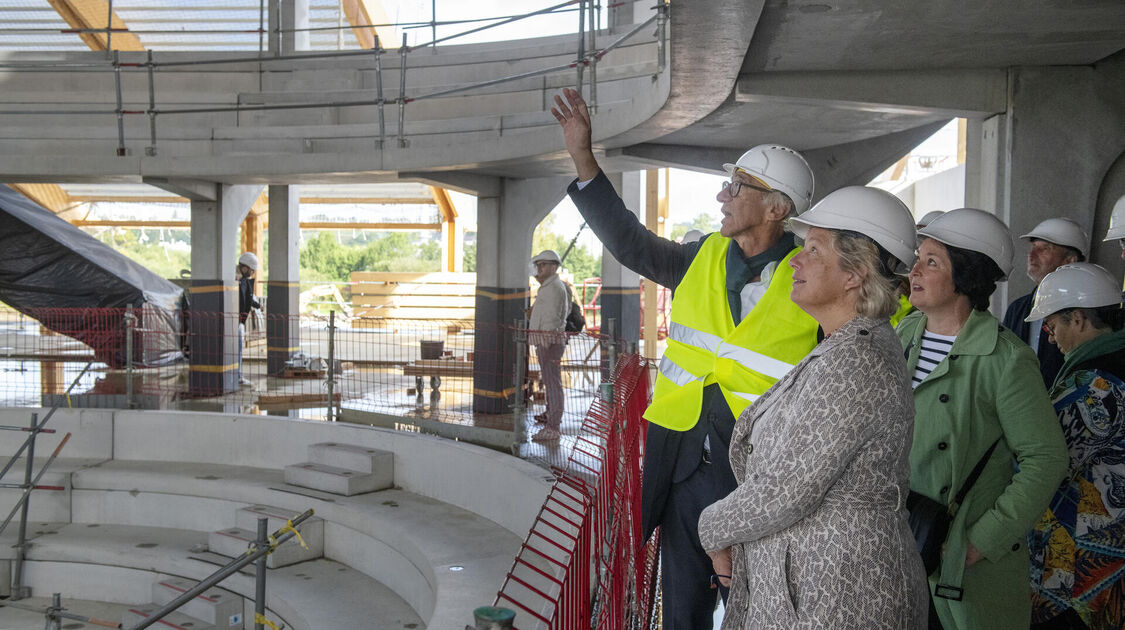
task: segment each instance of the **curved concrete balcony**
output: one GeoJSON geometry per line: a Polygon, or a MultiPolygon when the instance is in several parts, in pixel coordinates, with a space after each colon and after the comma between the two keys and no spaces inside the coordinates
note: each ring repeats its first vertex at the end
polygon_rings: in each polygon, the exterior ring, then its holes
{"type": "MultiPolygon", "coordinates": [[[[267,572],[267,616],[298,629],[432,627],[464,627],[476,606],[490,605],[549,489],[551,477],[542,468],[489,450],[439,438],[360,426],[273,417],[171,412],[158,414],[128,411],[59,411],[48,424],[59,433],[41,436],[37,453],[48,453],[67,431],[74,435],[40,483],[64,486],[63,492],[36,491],[31,497],[30,546],[24,580],[36,602],[58,591],[66,602],[81,600],[115,606],[109,614],[148,603],[153,582],[170,578],[201,580],[223,564],[208,533],[235,526],[236,511],[266,504],[293,516],[311,507],[322,522],[323,556],[267,572]],[[393,452],[394,487],[369,493],[343,496],[286,484],[283,467],[305,460],[308,444],[330,442],[393,452]]],[[[252,574],[236,574],[218,586],[252,601],[255,586],[252,574]]],[[[0,409],[0,424],[26,424],[30,409],[0,409]]],[[[12,454],[26,434],[5,431],[0,437],[0,455],[12,454]]],[[[0,508],[9,511],[17,491],[0,490],[0,508]]],[[[3,535],[4,544],[15,540],[15,523],[3,535]]],[[[14,557],[8,543],[0,561],[14,557]]]]}
{"type": "MultiPolygon", "coordinates": [[[[151,141],[148,71],[141,54],[121,54],[122,111],[131,112],[122,118],[125,155],[120,155],[115,76],[112,64],[100,53],[7,53],[0,59],[0,173],[9,181],[60,181],[79,179],[141,180],[148,177],[198,178],[227,183],[321,181],[354,177],[369,180],[390,172],[494,167],[557,155],[563,148],[561,134],[549,110],[554,95],[563,87],[575,85],[576,36],[559,36],[510,42],[411,50],[406,56],[403,144],[399,140],[400,54],[395,50],[383,52],[377,74],[375,54],[191,65],[168,65],[234,58],[235,54],[165,53],[155,55],[156,143],[151,141]],[[450,93],[454,89],[512,77],[523,77],[450,93]],[[385,105],[380,126],[378,100],[380,77],[385,105]],[[68,115],[34,114],[41,111],[66,111],[68,115]],[[30,64],[56,64],[47,72],[30,64]]],[[[651,118],[669,97],[669,64],[658,63],[659,48],[651,27],[641,30],[597,62],[595,140],[620,135],[651,118]]],[[[600,33],[597,44],[603,48],[623,34],[600,33]]],[[[587,83],[594,72],[586,68],[587,83]]]]}

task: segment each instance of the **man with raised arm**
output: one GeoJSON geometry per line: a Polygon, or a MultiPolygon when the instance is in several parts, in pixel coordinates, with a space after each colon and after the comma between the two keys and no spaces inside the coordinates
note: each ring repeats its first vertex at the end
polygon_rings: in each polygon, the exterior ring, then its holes
{"type": "Polygon", "coordinates": [[[567,192],[598,238],[624,266],[673,290],[667,350],[662,357],[651,403],[644,415],[649,422],[642,487],[642,520],[645,539],[661,525],[663,627],[669,630],[711,629],[715,600],[714,583],[729,587],[730,555],[707,556],[700,543],[697,528],[700,512],[736,487],[727,451],[736,418],[817,344],[818,324],[790,300],[793,279],[788,260],[800,250],[785,227],[788,217],[810,208],[814,176],[802,156],[789,148],[771,144],[755,146],[725,168],[731,177],[717,194],[723,216],[720,230],[692,243],[678,244],[649,232],[626,207],[598,165],[592,150],[590,115],[579,92],[567,88],[551,110],[562,127],[566,146],[579,175],[567,192]]]}

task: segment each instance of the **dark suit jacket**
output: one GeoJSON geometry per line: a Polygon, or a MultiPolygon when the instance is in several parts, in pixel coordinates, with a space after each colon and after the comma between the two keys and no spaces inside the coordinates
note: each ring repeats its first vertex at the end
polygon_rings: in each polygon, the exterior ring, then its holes
{"type": "MultiPolygon", "coordinates": [[[[1034,302],[1035,290],[1015,300],[1009,305],[1002,323],[1026,343],[1030,343],[1031,324],[1024,321],[1030,312],[1034,302]]],[[[1064,361],[1063,355],[1055,344],[1048,341],[1046,332],[1041,332],[1039,346],[1037,354],[1040,362],[1040,370],[1046,389],[1050,389],[1064,361]]]]}

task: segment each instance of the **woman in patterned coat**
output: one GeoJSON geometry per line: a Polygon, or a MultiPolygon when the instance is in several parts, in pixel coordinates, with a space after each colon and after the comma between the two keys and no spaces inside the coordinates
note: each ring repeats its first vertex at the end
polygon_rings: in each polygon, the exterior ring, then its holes
{"type": "Polygon", "coordinates": [[[743,413],[735,427],[729,451],[738,486],[729,496],[705,509],[699,520],[700,543],[712,557],[718,578],[731,586],[722,630],[779,628],[893,630],[925,628],[926,592],[923,567],[906,520],[907,476],[913,409],[903,354],[888,320],[898,306],[894,271],[912,262],[915,236],[913,217],[895,196],[874,188],[850,187],[835,191],[799,219],[791,219],[793,232],[806,239],[802,252],[789,261],[794,269],[793,301],[817,320],[826,336],[823,342],[743,413]]]}

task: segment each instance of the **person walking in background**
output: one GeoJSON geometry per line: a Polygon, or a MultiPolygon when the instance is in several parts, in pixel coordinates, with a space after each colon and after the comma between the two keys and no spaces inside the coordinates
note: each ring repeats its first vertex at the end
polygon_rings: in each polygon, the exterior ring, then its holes
{"type": "Polygon", "coordinates": [[[808,210],[813,192],[813,175],[803,157],[789,148],[767,143],[749,149],[735,163],[723,165],[730,176],[716,197],[723,216],[719,231],[693,243],[679,244],[650,233],[627,208],[599,166],[592,151],[590,117],[580,93],[568,87],[551,110],[563,129],[566,146],[579,175],[567,191],[586,222],[618,261],[641,275],[674,291],[669,319],[668,345],[660,363],[651,403],[643,416],[650,422],[645,444],[641,507],[642,537],[646,539],[660,526],[663,627],[667,630],[710,630],[718,593],[726,591],[712,587],[713,563],[700,544],[697,528],[701,510],[736,488],[727,454],[736,417],[806,355],[818,343],[818,323],[789,299],[794,274],[788,262],[799,250],[785,227],[788,216],[808,210]]]}
{"type": "Polygon", "coordinates": [[[252,384],[250,380],[244,377],[242,370],[242,363],[244,346],[246,334],[246,322],[253,308],[261,309],[261,305],[256,298],[254,292],[255,276],[259,266],[258,256],[251,252],[245,252],[239,257],[236,269],[239,283],[239,315],[238,338],[238,367],[239,385],[248,387],[252,384]]]}
{"type": "Polygon", "coordinates": [[[542,419],[546,425],[531,438],[538,442],[551,442],[559,440],[564,403],[564,396],[561,380],[561,362],[566,346],[565,322],[570,306],[569,291],[557,274],[561,263],[558,254],[552,250],[545,250],[531,259],[536,271],[535,276],[540,285],[531,312],[529,326],[529,342],[535,346],[542,379],[546,389],[546,411],[542,419]]]}
{"type": "Polygon", "coordinates": [[[703,510],[699,524],[701,544],[715,559],[715,573],[732,582],[722,629],[917,630],[925,627],[928,595],[922,561],[917,552],[905,511],[914,410],[907,365],[888,317],[898,309],[896,271],[905,271],[914,257],[915,225],[907,207],[891,193],[856,185],[833,192],[791,224],[793,232],[804,239],[803,250],[789,261],[794,277],[791,299],[818,322],[826,337],[809,355],[743,412],[735,426],[730,448],[730,461],[739,485],[732,493],[703,510]]]}
{"type": "MultiPolygon", "coordinates": [[[[1063,218],[1052,218],[1039,223],[1032,231],[1019,237],[1031,241],[1027,261],[1027,275],[1038,285],[1045,276],[1064,264],[1084,261],[1090,244],[1089,236],[1075,221],[1063,218]]],[[[1042,333],[1042,321],[1027,322],[1025,318],[1031,310],[1036,291],[1034,290],[1010,303],[1002,322],[1034,350],[1039,360],[1042,377],[1045,386],[1050,388],[1063,361],[1062,354],[1054,344],[1048,343],[1042,333]]]]}
{"type": "Polygon", "coordinates": [[[1066,359],[1050,392],[1070,455],[1068,475],[1030,537],[1033,630],[1114,630],[1125,628],[1125,333],[1122,329],[1120,282],[1103,267],[1086,263],[1061,266],[1042,280],[1028,320],[1042,319],[1048,340],[1057,344],[1066,359]]]}
{"type": "Polygon", "coordinates": [[[970,472],[982,461],[986,463],[953,515],[940,563],[929,577],[933,606],[930,618],[946,630],[1027,630],[1030,621],[1027,534],[1046,507],[1066,468],[1065,442],[1044,387],[1035,357],[1030,348],[988,313],[989,297],[1011,270],[1014,246],[1010,232],[998,218],[981,210],[964,208],[947,212],[919,231],[918,258],[910,274],[912,303],[917,309],[896,328],[913,378],[915,417],[913,443],[910,456],[910,490],[947,506],[965,489],[970,472]]]}

